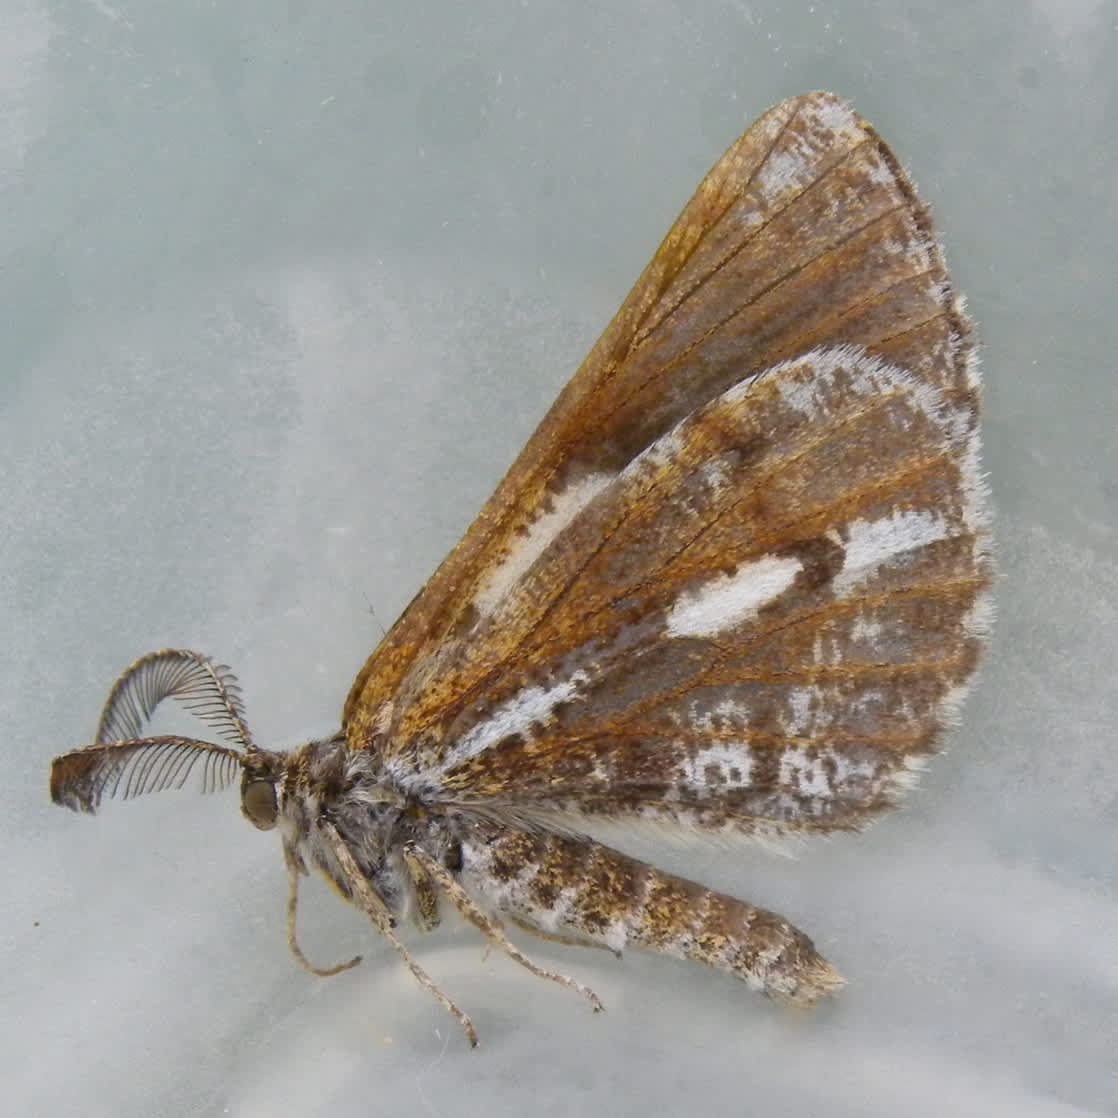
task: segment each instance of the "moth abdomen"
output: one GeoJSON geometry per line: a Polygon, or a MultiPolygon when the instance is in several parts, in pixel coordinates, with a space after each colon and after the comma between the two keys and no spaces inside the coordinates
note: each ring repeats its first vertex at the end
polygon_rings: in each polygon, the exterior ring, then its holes
{"type": "Polygon", "coordinates": [[[756,990],[783,1002],[808,1006],[843,987],[844,982],[804,933],[776,914],[666,872],[586,838],[548,833],[530,833],[508,829],[463,841],[462,884],[526,926],[550,937],[569,933],[619,952],[632,945],[699,962],[733,974],[756,990]]]}
{"type": "Polygon", "coordinates": [[[810,938],[781,916],[698,884],[646,866],[650,874],[649,898],[634,942],[675,956],[691,959],[729,972],[774,1000],[809,1006],[844,986],[844,980],[817,950],[810,938]]]}

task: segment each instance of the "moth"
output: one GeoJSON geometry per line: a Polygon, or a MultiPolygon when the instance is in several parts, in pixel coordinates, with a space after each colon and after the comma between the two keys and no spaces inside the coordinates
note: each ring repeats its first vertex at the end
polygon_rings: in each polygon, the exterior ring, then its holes
{"type": "Polygon", "coordinates": [[[50,787],[54,803],[92,813],[106,796],[132,797],[196,780],[208,791],[239,780],[242,814],[259,829],[279,831],[289,880],[287,938],[297,960],[314,974],[336,974],[359,960],[321,969],[305,959],[294,934],[298,882],[313,867],[364,912],[418,980],[477,1039],[471,1020],[428,976],[396,931],[404,915],[429,930],[447,901],[526,969],[601,1004],[592,990],[529,959],[508,936],[509,924],[545,938],[622,950],[633,945],[716,966],[776,1000],[808,1006],[844,984],[805,934],[779,915],[644,864],[590,837],[597,823],[648,823],[765,841],[859,829],[898,803],[958,710],[988,628],[991,544],[979,451],[979,379],[971,326],[952,288],[927,210],[889,149],[866,122],[832,94],[817,92],[785,100],[758,119],[707,174],[618,312],[466,533],[358,672],[334,736],[280,752],[254,743],[232,672],[195,651],[159,650],[131,664],[112,688],[93,744],[54,759],[50,787]],[[145,734],[155,707],[172,697],[209,724],[221,741],[145,734]]]}

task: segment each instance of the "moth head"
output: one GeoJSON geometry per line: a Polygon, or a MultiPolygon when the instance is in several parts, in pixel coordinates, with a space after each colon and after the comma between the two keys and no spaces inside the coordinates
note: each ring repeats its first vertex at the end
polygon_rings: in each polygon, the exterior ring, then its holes
{"type": "Polygon", "coordinates": [[[128,798],[169,788],[182,788],[194,775],[205,793],[226,787],[240,774],[242,814],[262,831],[275,827],[278,814],[277,786],[283,776],[285,755],[256,747],[244,719],[239,685],[229,668],[189,650],[161,650],[144,656],[125,669],[112,688],[103,710],[94,744],[58,756],[52,761],[50,785],[52,801],[73,810],[96,813],[104,796],[128,798]],[[144,734],[157,706],[166,698],[174,698],[187,710],[215,729],[224,743],[171,735],[144,734]]]}
{"type": "Polygon", "coordinates": [[[283,774],[282,756],[262,751],[256,751],[242,757],[242,768],[240,794],[242,815],[259,830],[271,830],[276,824],[279,812],[277,785],[283,774]]]}

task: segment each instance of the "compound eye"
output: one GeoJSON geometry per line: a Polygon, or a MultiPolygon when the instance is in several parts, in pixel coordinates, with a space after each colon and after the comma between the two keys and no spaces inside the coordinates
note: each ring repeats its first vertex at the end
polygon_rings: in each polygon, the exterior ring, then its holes
{"type": "Polygon", "coordinates": [[[243,784],[241,792],[241,805],[243,814],[257,829],[268,830],[275,826],[278,812],[275,785],[271,780],[254,780],[243,784]]]}

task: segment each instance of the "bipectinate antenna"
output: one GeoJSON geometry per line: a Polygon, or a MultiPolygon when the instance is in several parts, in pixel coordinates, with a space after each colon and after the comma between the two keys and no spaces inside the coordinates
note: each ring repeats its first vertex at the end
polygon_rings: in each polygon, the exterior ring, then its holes
{"type": "Polygon", "coordinates": [[[130,798],[150,792],[183,787],[194,772],[200,774],[203,793],[227,787],[240,772],[246,757],[259,753],[245,721],[239,686],[231,670],[192,650],[165,649],[145,655],[125,669],[112,688],[100,718],[94,744],[61,755],[52,762],[50,789],[53,802],[71,809],[95,813],[104,795],[130,798]],[[185,709],[217,729],[219,734],[238,748],[175,735],[144,736],[143,732],[159,704],[166,698],[175,698],[185,709]]]}
{"type": "Polygon", "coordinates": [[[137,739],[160,703],[167,698],[174,698],[188,711],[216,728],[222,738],[250,753],[255,747],[245,720],[239,684],[229,667],[191,650],[165,649],[149,653],[129,665],[114,684],[103,709],[95,740],[100,743],[137,739]]]}

